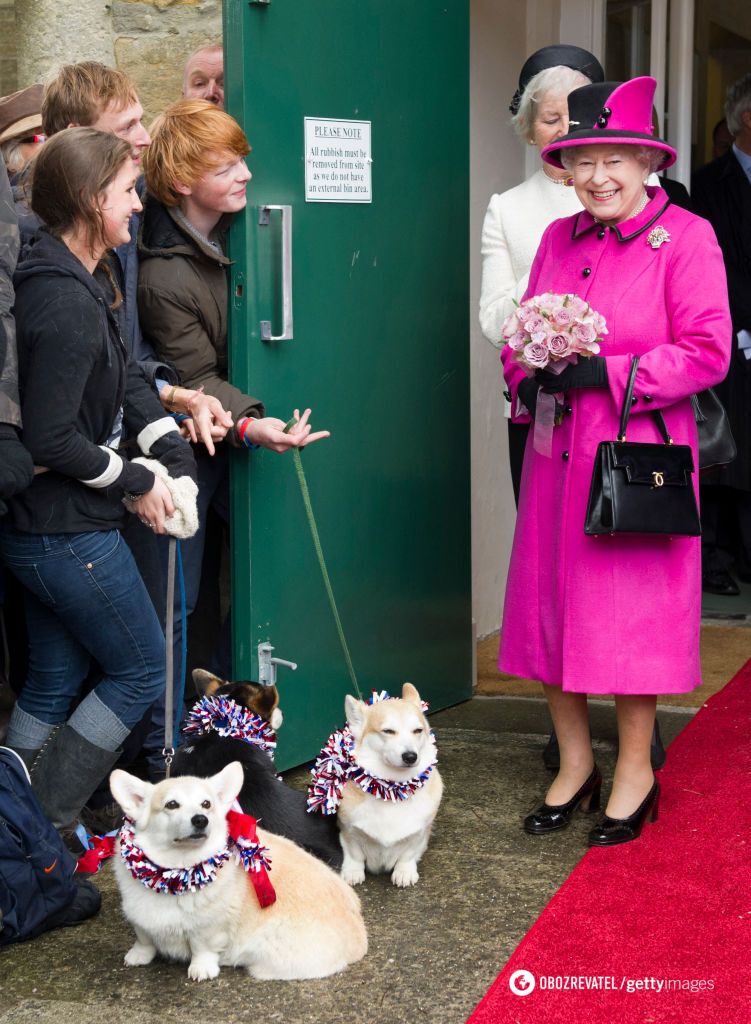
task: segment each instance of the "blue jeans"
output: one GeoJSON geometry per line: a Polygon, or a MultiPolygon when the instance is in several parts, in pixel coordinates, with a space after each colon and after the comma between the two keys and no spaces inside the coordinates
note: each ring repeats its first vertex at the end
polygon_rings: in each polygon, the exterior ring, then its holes
{"type": "Polygon", "coordinates": [[[117,530],[74,534],[34,535],[3,525],[0,529],[0,553],[6,565],[24,586],[30,649],[28,676],[17,706],[40,723],[53,725],[67,720],[93,658],[104,673],[94,692],[96,699],[87,702],[88,720],[79,731],[113,750],[164,690],[164,635],[131,553],[117,530]],[[103,729],[112,735],[103,738],[97,734],[103,729]],[[101,722],[93,721],[99,708],[101,722]]]}

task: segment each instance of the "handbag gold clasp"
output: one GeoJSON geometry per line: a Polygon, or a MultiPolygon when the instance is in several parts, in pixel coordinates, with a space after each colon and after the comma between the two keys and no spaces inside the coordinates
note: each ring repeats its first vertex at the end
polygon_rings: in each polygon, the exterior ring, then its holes
{"type": "Polygon", "coordinates": [[[653,483],[652,486],[654,488],[662,487],[664,484],[664,475],[662,471],[653,471],[652,476],[653,483]]]}

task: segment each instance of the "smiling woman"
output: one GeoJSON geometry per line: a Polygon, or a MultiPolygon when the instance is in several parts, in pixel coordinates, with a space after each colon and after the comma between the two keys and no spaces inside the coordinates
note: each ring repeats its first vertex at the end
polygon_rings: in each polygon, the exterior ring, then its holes
{"type": "MultiPolygon", "coordinates": [[[[182,544],[186,615],[195,608],[200,584],[206,514],[210,506],[227,523],[229,516],[229,445],[243,449],[264,447],[279,454],[328,436],[328,431],[311,432],[308,409],[287,433],[284,420],[265,415],[261,400],[243,393],[228,380],[227,333],[227,270],[231,262],[225,254],[225,233],[233,218],[245,208],[251,174],[244,160],[251,150],[240,124],[214,104],[200,99],[185,99],[173,105],[151,126],[152,142],[143,159],[147,193],[139,238],[138,306],[142,329],[160,357],[176,366],[182,386],[204,390],[231,413],[233,424],[224,442],[211,451],[196,445],[199,479],[199,507],[201,526],[195,537],[182,544]]],[[[147,745],[154,752],[162,748],[160,709],[147,745]]],[[[174,630],[175,664],[179,664],[181,641],[179,597],[174,630]]]]}
{"type": "Polygon", "coordinates": [[[651,131],[654,79],[638,78],[626,83],[593,83],[569,94],[570,130],[543,149],[542,158],[553,167],[570,166],[582,212],[549,225],[535,257],[526,296],[575,294],[604,317],[608,329],[599,354],[570,363],[557,375],[540,369],[528,377],[508,347],[501,356],[516,418],[534,419],[538,390],[561,399],[561,416],[546,454],[528,444],[504,608],[499,667],[511,675],[542,680],[560,745],[560,771],[537,810],[524,820],[525,830],[538,836],[565,828],[577,808],[598,809],[602,778],[594,762],[587,715],[587,694],[615,694],[619,736],[618,762],[604,820],[590,832],[589,845],[614,845],[638,838],[643,825],[657,816],[659,789],[649,760],[657,694],[688,692],[699,685],[700,545],[699,536],[584,535],[585,514],[599,441],[617,437],[634,355],[640,357],[628,440],[651,443],[659,436],[651,411],[661,409],[672,440],[690,447],[697,467],[697,431],[689,396],[720,381],[728,370],[730,329],[725,274],[720,251],[709,223],[671,204],[664,190],[644,185],[651,170],[674,162],[675,151],[651,131]]]}
{"type": "Polygon", "coordinates": [[[28,676],[10,722],[6,741],[32,766],[33,786],[47,816],[68,832],[80,810],[120,754],[120,745],[164,688],[164,640],[158,618],[132,556],[119,531],[125,520],[124,499],[160,533],[174,509],[167,485],[147,467],[125,459],[119,452],[121,436],[128,431],[146,455],[158,443],[175,476],[195,475],[193,457],[137,365],[129,361],[113,311],[113,281],[102,261],[111,247],[129,241],[129,217],[142,207],[134,188],[136,174],[130,142],[86,126],[62,130],[41,148],[34,164],[30,205],[45,225],[20,262],[15,278],[20,388],[22,393],[23,441],[37,464],[32,486],[10,501],[0,529],[0,552],[7,567],[26,588],[24,595],[30,645],[28,676]],[[100,682],[73,710],[92,661],[102,668],[100,682]]]}
{"type": "Polygon", "coordinates": [[[648,201],[646,186],[649,175],[663,164],[662,154],[656,154],[645,146],[627,145],[620,147],[594,145],[565,150],[561,154],[561,162],[566,169],[572,172],[574,188],[582,204],[596,219],[605,224],[618,224],[638,214],[648,201]]]}

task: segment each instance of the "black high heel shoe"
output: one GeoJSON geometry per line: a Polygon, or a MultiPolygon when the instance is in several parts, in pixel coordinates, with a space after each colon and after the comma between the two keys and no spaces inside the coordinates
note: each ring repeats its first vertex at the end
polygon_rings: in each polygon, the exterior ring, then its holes
{"type": "Polygon", "coordinates": [[[549,805],[544,802],[533,812],[524,819],[523,826],[525,831],[531,834],[540,835],[564,829],[568,826],[575,810],[580,807],[585,814],[599,810],[602,781],[602,776],[596,764],[590,775],[581,787],[567,803],[560,805],[549,805]]]}
{"type": "Polygon", "coordinates": [[[620,819],[615,819],[605,815],[601,822],[591,830],[588,840],[588,846],[611,846],[631,841],[639,837],[643,826],[646,821],[655,822],[658,818],[660,787],[659,782],[655,781],[648,794],[638,808],[628,817],[620,819]]]}

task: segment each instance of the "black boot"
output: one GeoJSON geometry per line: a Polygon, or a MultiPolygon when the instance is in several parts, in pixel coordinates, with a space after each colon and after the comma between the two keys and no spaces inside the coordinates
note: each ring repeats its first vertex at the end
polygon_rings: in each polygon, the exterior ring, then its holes
{"type": "Polygon", "coordinates": [[[116,762],[121,752],[105,750],[92,743],[66,723],[53,734],[36,759],[32,774],[32,787],[46,815],[65,838],[76,821],[88,799],[116,762]]]}
{"type": "Polygon", "coordinates": [[[28,749],[24,748],[19,748],[14,746],[10,748],[23,760],[26,767],[30,773],[41,748],[28,749]]]}

